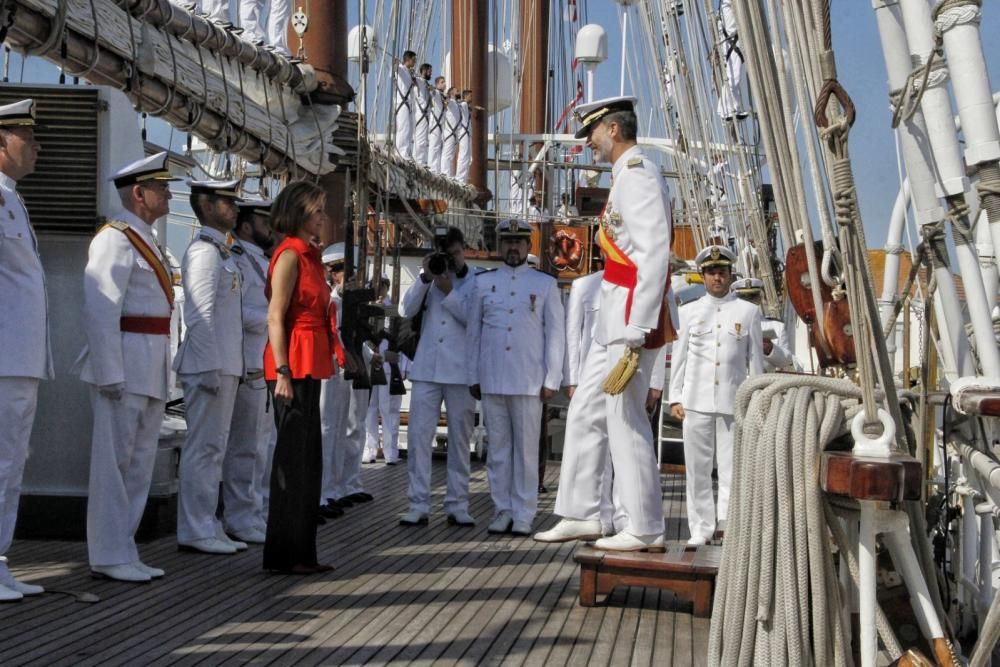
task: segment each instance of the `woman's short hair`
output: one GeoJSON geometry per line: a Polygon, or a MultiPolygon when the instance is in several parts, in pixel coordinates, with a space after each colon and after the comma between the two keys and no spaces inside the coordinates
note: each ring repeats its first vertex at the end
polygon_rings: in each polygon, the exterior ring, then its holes
{"type": "Polygon", "coordinates": [[[326,194],[324,190],[312,182],[298,179],[287,184],[278,195],[271,208],[270,224],[273,230],[288,235],[296,235],[309,216],[323,209],[325,205],[326,194]]]}

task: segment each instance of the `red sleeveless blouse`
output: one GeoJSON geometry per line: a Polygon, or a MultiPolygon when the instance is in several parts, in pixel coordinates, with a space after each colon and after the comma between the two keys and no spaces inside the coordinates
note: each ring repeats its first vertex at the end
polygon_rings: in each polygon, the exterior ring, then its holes
{"type": "MultiPolygon", "coordinates": [[[[271,278],[276,261],[282,252],[289,251],[295,253],[298,263],[298,277],[285,316],[286,335],[288,340],[288,364],[291,370],[293,379],[303,379],[308,376],[314,379],[327,379],[333,374],[332,351],[328,314],[330,302],[330,289],[326,282],[319,250],[301,239],[290,236],[284,239],[275,250],[269,267],[265,290],[267,298],[271,298],[271,278]]],[[[264,373],[267,380],[277,380],[276,367],[270,341],[264,351],[264,373]]]]}

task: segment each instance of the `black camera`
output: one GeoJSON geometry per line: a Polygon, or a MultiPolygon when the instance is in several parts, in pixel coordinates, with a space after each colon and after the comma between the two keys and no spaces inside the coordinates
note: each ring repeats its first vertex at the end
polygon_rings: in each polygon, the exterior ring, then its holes
{"type": "Polygon", "coordinates": [[[434,232],[433,246],[435,250],[428,259],[427,265],[429,272],[433,275],[437,276],[445,274],[449,270],[455,271],[455,263],[453,258],[448,251],[448,228],[444,226],[436,226],[434,232]]]}

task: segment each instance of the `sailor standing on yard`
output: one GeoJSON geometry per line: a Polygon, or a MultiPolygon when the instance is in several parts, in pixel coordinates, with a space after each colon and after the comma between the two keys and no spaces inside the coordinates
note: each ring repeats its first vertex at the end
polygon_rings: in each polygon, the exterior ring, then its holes
{"type": "Polygon", "coordinates": [[[455,154],[461,130],[461,113],[456,89],[453,87],[448,89],[445,98],[445,105],[440,168],[439,173],[450,178],[456,175],[455,154]]]}
{"type": "Polygon", "coordinates": [[[402,61],[397,67],[395,79],[395,93],[394,97],[395,111],[395,142],[396,150],[403,159],[410,159],[412,155],[414,99],[415,95],[415,83],[412,70],[416,63],[416,54],[409,50],[403,53],[402,61]]]}
{"type": "Polygon", "coordinates": [[[428,143],[427,158],[424,165],[433,173],[440,173],[445,109],[445,79],[442,75],[434,79],[434,86],[429,92],[430,107],[428,113],[428,143]]]}
{"type": "Polygon", "coordinates": [[[156,220],[169,213],[169,182],[174,180],[167,167],[166,151],[125,166],[112,177],[123,207],[99,231],[91,242],[84,277],[84,327],[87,343],[77,365],[81,379],[92,386],[93,427],[87,520],[89,562],[93,576],[129,582],[146,582],[164,575],[163,570],[143,564],[133,538],[145,509],[170,382],[170,321],[174,298],[171,277],[151,230],[156,220]]]}
{"type": "Polygon", "coordinates": [[[268,337],[267,330],[268,301],[264,292],[269,261],[264,252],[273,246],[273,233],[269,226],[271,201],[247,201],[239,204],[235,240],[231,250],[242,277],[243,348],[246,375],[238,386],[223,467],[223,524],[227,533],[239,541],[262,544],[265,540],[266,513],[262,505],[263,493],[259,487],[267,461],[268,416],[266,409],[267,390],[263,369],[263,356],[268,337]]]}
{"type": "Polygon", "coordinates": [[[430,80],[432,72],[432,65],[425,63],[420,66],[418,74],[414,79],[414,87],[412,95],[413,124],[414,128],[413,153],[413,160],[419,165],[423,165],[427,162],[429,135],[429,129],[431,121],[431,91],[430,80]]]}
{"type": "Polygon", "coordinates": [[[460,116],[460,123],[458,131],[458,151],[457,164],[455,176],[457,180],[463,183],[468,182],[471,165],[472,130],[471,125],[472,90],[463,90],[462,99],[459,104],[460,116]]]}
{"type": "Polygon", "coordinates": [[[481,400],[489,441],[487,472],[496,515],[487,530],[492,533],[512,532],[518,535],[530,535],[537,508],[540,433],[543,403],[551,400],[560,387],[565,353],[565,319],[556,279],[527,265],[532,228],[527,222],[513,219],[497,224],[500,254],[505,263],[497,269],[477,275],[470,303],[468,320],[469,342],[469,382],[473,396],[481,400]]]}
{"type": "Polygon", "coordinates": [[[612,186],[598,234],[606,259],[594,337],[569,408],[565,441],[575,445],[564,453],[555,511],[564,518],[552,529],[534,535],[537,541],[552,542],[601,538],[601,482],[609,447],[619,496],[628,525],[615,536],[596,540],[599,549],[634,551],[663,549],[664,530],[661,489],[652,432],[645,407],[658,348],[672,338],[671,296],[666,290],[671,230],[671,213],[667,189],[657,167],[642,153],[636,143],[635,97],[616,97],[584,105],[576,110],[581,127],[576,137],[587,137],[587,144],[594,153],[595,160],[612,162],[612,186]],[[637,356],[637,372],[618,395],[606,394],[602,385],[626,353],[637,356]]]}
{"type": "Polygon", "coordinates": [[[744,56],[738,44],[737,21],[731,0],[721,0],[720,4],[718,24],[720,35],[722,39],[721,47],[726,77],[726,81],[722,88],[718,104],[718,113],[721,118],[729,120],[735,117],[740,120],[746,118],[748,114],[742,107],[740,89],[744,56]]]}
{"type": "Polygon", "coordinates": [[[708,293],[684,308],[677,341],[672,350],[672,364],[668,398],[673,416],[683,421],[687,516],[690,533],[689,545],[701,545],[712,539],[716,529],[723,530],[727,515],[732,476],[734,401],[737,390],[746,378],[763,373],[763,350],[760,308],[730,293],[735,255],[726,247],[713,245],[703,249],[695,259],[708,293]],[[713,460],[718,462],[718,511],[714,499],[712,479],[713,460]]]}
{"type": "Polygon", "coordinates": [[[0,323],[0,388],[0,601],[20,600],[24,595],[42,594],[43,587],[20,582],[9,572],[4,555],[12,544],[24,467],[35,414],[40,380],[54,378],[49,339],[46,285],[36,237],[23,201],[17,191],[17,182],[34,172],[40,146],[34,136],[34,100],[27,99],[0,107],[0,297],[4,310],[0,323]]]}
{"type": "Polygon", "coordinates": [[[173,364],[184,392],[188,433],[179,464],[179,481],[177,538],[180,549],[217,554],[231,554],[246,548],[247,544],[229,539],[216,515],[224,454],[227,445],[238,384],[245,372],[244,364],[241,273],[231,250],[236,219],[239,180],[225,182],[211,181],[191,182],[190,204],[202,227],[199,236],[188,246],[182,265],[185,335],[173,364]]]}

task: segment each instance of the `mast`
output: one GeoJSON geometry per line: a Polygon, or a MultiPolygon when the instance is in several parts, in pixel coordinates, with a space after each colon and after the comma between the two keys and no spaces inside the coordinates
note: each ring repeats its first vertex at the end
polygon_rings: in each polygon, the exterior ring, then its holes
{"type": "Polygon", "coordinates": [[[458,90],[469,89],[473,92],[470,108],[471,136],[472,143],[469,182],[479,193],[479,201],[484,204],[491,196],[487,188],[487,108],[488,104],[487,47],[488,0],[453,0],[452,10],[451,39],[452,43],[451,74],[452,85],[458,90]]]}
{"type": "MultiPolygon", "coordinates": [[[[519,8],[521,57],[520,76],[521,105],[518,131],[522,134],[543,134],[546,130],[547,106],[546,92],[548,83],[547,66],[550,5],[549,0],[521,0],[519,8]]],[[[542,192],[542,169],[535,172],[536,181],[535,186],[536,192],[542,192]]],[[[542,143],[534,143],[530,148],[530,153],[533,157],[542,147],[542,143]]]]}

